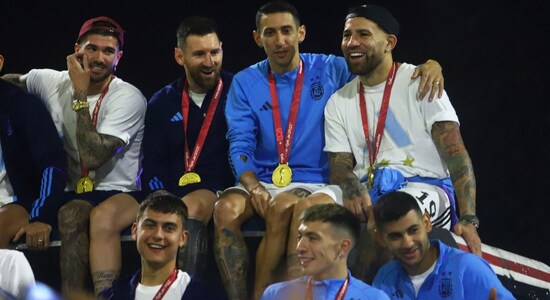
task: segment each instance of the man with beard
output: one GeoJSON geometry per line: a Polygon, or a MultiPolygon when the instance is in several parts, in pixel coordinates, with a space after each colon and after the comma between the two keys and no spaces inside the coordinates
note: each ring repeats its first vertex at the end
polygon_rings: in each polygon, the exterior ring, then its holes
{"type": "MultiPolygon", "coordinates": [[[[265,219],[266,231],[256,254],[256,279],[253,299],[258,299],[267,285],[277,280],[276,270],[286,253],[289,257],[288,262],[291,277],[300,276],[301,272],[296,252],[297,232],[300,224],[299,215],[306,207],[319,203],[341,202],[337,186],[328,186],[328,163],[326,155],[322,150],[324,143],[323,110],[330,95],[354,77],[349,72],[343,58],[332,55],[299,53],[299,43],[305,39],[306,31],[305,26],[301,24],[296,8],[286,1],[273,1],[262,6],[257,12],[254,39],[257,45],[265,51],[268,58],[237,73],[229,91],[226,109],[230,159],[240,184],[227,190],[221,195],[214,211],[217,262],[230,299],[247,299],[246,276],[248,261],[248,254],[241,231],[242,223],[256,215],[265,219]]],[[[441,79],[439,64],[423,68],[423,76],[441,79]]]]}
{"type": "Polygon", "coordinates": [[[233,75],[222,70],[223,51],[215,22],[209,19],[195,16],[185,19],[177,28],[177,46],[174,50],[175,61],[184,68],[184,76],[166,86],[155,93],[149,102],[145,120],[145,130],[143,148],[144,153],[142,181],[144,193],[149,193],[156,190],[166,190],[182,198],[189,210],[189,218],[185,227],[189,230],[189,241],[181,251],[177,267],[199,276],[204,275],[207,255],[207,225],[211,217],[217,197],[216,192],[234,184],[234,178],[227,159],[228,143],[225,137],[227,129],[224,112],[226,99],[233,75]]]}
{"type": "Polygon", "coordinates": [[[394,191],[381,196],[373,207],[373,213],[376,226],[376,238],[396,258],[382,267],[376,275],[372,286],[380,289],[393,298],[400,299],[482,299],[486,297],[490,299],[515,299],[511,293],[504,287],[489,264],[480,257],[446,245],[442,242],[437,240],[429,240],[428,234],[432,229],[432,223],[428,212],[422,212],[415,198],[408,193],[398,191],[394,191]]]}
{"type": "Polygon", "coordinates": [[[146,100],[138,89],[113,75],[123,54],[124,30],[117,22],[107,17],[98,17],[86,21],[81,28],[72,54],[67,56],[67,71],[56,71],[48,69],[34,69],[25,75],[10,75],[12,80],[42,98],[52,116],[68,156],[69,185],[63,201],[68,201],[59,211],[58,215],[61,244],[60,256],[62,289],[64,294],[71,290],[83,289],[90,269],[96,293],[109,286],[120,273],[121,265],[120,232],[132,224],[138,207],[138,175],[140,168],[140,152],[146,107],[146,100]]]}
{"type": "MultiPolygon", "coordinates": [[[[329,153],[331,183],[340,185],[345,199],[353,203],[352,209],[356,211],[366,211],[365,201],[375,203],[379,196],[390,191],[401,189],[416,197],[423,210],[428,211],[435,226],[452,229],[464,238],[471,252],[481,256],[481,243],[477,232],[478,220],[475,214],[475,200],[476,186],[472,163],[461,137],[458,118],[446,93],[437,101],[417,101],[418,80],[411,79],[415,66],[409,64],[393,62],[392,52],[397,42],[399,27],[397,20],[384,8],[373,5],[352,8],[346,18],[341,46],[350,71],[359,76],[331,96],[325,109],[325,131],[326,145],[324,150],[329,153]],[[461,214],[458,220],[455,208],[455,192],[461,214]]],[[[366,271],[375,272],[377,268],[362,266],[366,271]]],[[[369,252],[373,249],[365,244],[363,250],[369,252]]]]}

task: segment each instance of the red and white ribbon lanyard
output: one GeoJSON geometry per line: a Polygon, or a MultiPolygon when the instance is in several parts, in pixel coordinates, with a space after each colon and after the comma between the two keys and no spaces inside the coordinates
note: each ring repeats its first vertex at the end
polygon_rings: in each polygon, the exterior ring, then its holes
{"type": "Polygon", "coordinates": [[[297,117],[300,101],[303,83],[303,79],[304,75],[303,70],[303,63],[301,59],[300,62],[293,94],[290,111],[287,124],[286,133],[286,138],[284,138],[284,134],[282,128],[282,124],[276,86],[275,79],[271,71],[269,71],[269,82],[272,105],[272,109],[277,147],[280,164],[285,164],[288,162],[292,139],[295,129],[295,125],[297,117]],[[283,145],[283,140],[285,140],[283,145]]]}
{"type": "Polygon", "coordinates": [[[182,110],[184,130],[184,159],[186,172],[190,172],[193,171],[203,146],[215,113],[221,94],[223,87],[223,83],[221,79],[219,79],[218,83],[200,130],[192,155],[189,150],[187,139],[187,129],[190,101],[188,91],[188,82],[186,79],[182,93],[182,110]]]}
{"type": "MultiPolygon", "coordinates": [[[[349,285],[349,275],[348,273],[345,280],[337,292],[335,298],[335,300],[339,300],[344,299],[345,295],[347,292],[349,285]]],[[[312,291],[312,276],[309,276],[306,283],[306,289],[305,300],[313,300],[312,291]]]]}
{"type": "Polygon", "coordinates": [[[177,278],[178,270],[179,269],[175,268],[174,269],[169,276],[162,285],[155,295],[153,299],[154,300],[158,300],[163,299],[163,298],[169,289],[171,285],[175,282],[176,278],[177,278]]]}
{"type": "Polygon", "coordinates": [[[374,142],[371,148],[367,111],[363,85],[360,81],[360,88],[359,92],[360,102],[360,106],[363,129],[366,140],[366,146],[368,149],[370,167],[373,168],[376,161],[376,159],[381,143],[384,131],[387,114],[391,92],[398,67],[397,63],[393,63],[386,80],[379,117],[375,131],[374,142]]]}
{"type": "MultiPolygon", "coordinates": [[[[97,101],[93,111],[92,114],[92,121],[93,125],[97,127],[97,123],[99,110],[102,103],[103,99],[109,90],[109,86],[114,76],[111,75],[108,82],[106,86],[101,93],[97,101]]],[[[82,158],[80,161],[81,176],[83,177],[87,177],[89,173],[89,170],[83,166],[82,162],[82,158]]]]}

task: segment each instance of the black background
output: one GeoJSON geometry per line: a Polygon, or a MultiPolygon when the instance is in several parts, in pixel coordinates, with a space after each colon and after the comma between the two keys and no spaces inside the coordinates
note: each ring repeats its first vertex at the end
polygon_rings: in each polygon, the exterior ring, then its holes
{"type": "MultiPolygon", "coordinates": [[[[402,1],[370,1],[387,7],[402,24],[394,57],[399,61],[419,64],[430,58],[438,60],[444,68],[445,87],[461,120],[461,130],[475,167],[477,182],[477,209],[481,222],[480,234],[482,242],[550,264],[549,196],[550,178],[548,174],[550,154],[547,148],[550,127],[548,89],[550,83],[547,74],[550,65],[548,41],[550,25],[550,2],[546,0],[535,1],[468,1],[448,0],[402,1]]],[[[17,72],[24,73],[33,68],[66,69],[65,56],[71,53],[80,27],[86,19],[106,14],[118,21],[126,30],[123,58],[116,75],[141,89],[147,99],[155,91],[179,76],[183,70],[173,60],[176,28],[184,17],[198,14],[213,18],[219,23],[224,52],[224,69],[235,72],[266,57],[252,40],[255,13],[264,1],[243,0],[239,1],[148,1],[144,4],[133,1],[44,1],[2,0],[0,8],[0,51],[6,58],[3,73],[17,72]]],[[[295,4],[307,29],[307,38],[301,45],[301,52],[333,53],[340,55],[340,41],[344,17],[349,6],[365,3],[361,1],[331,1],[295,0],[295,4]]]]}

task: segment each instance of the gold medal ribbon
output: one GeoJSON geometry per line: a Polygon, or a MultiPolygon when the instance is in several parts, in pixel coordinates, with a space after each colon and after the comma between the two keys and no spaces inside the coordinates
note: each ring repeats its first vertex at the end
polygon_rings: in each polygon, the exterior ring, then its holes
{"type": "Polygon", "coordinates": [[[277,92],[275,79],[272,72],[269,70],[269,79],[270,93],[272,104],[272,109],[275,134],[279,160],[279,164],[272,174],[272,180],[275,186],[280,187],[287,186],[292,180],[292,171],[288,165],[289,155],[299,107],[304,77],[302,60],[300,60],[296,81],[291,102],[291,106],[286,129],[286,135],[283,133],[280,109],[277,92]]]}
{"type": "MultiPolygon", "coordinates": [[[[94,187],[93,181],[89,176],[89,171],[82,163],[82,158],[80,158],[81,177],[77,183],[74,191],[78,194],[93,191],[94,187]]],[[[101,93],[100,97],[97,101],[92,114],[92,121],[93,125],[97,127],[98,113],[103,100],[109,89],[109,86],[113,78],[112,74],[106,86],[101,93]]]]}
{"type": "Polygon", "coordinates": [[[370,189],[373,187],[375,166],[376,158],[379,151],[384,131],[391,92],[395,78],[396,73],[399,66],[394,62],[391,67],[387,77],[377,125],[375,131],[374,142],[371,144],[366,104],[363,84],[359,82],[359,98],[363,130],[366,140],[366,148],[368,149],[369,163],[367,181],[367,188],[370,189]]]}
{"type": "Polygon", "coordinates": [[[185,172],[181,177],[179,181],[179,186],[184,186],[188,184],[201,182],[200,176],[193,171],[196,165],[210,127],[220,98],[223,87],[223,83],[220,77],[218,81],[215,91],[203,122],[196,142],[192,154],[190,153],[187,138],[187,134],[189,110],[190,101],[188,91],[188,82],[186,79],[182,93],[182,110],[184,130],[184,154],[185,172]]]}

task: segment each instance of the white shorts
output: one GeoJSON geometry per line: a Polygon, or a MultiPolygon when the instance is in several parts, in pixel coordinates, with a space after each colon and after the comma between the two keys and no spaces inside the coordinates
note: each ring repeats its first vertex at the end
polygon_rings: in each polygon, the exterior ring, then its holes
{"type": "Polygon", "coordinates": [[[451,205],[448,197],[444,190],[437,186],[419,182],[408,182],[406,186],[398,191],[406,192],[415,197],[420,207],[423,212],[428,212],[431,218],[432,224],[435,227],[444,228],[450,230],[451,222],[451,205]]]}
{"type": "MultiPolygon", "coordinates": [[[[303,189],[308,191],[312,194],[323,193],[327,195],[333,199],[337,204],[343,205],[342,196],[342,192],[340,188],[336,185],[318,184],[309,183],[291,182],[288,186],[282,187],[278,187],[271,183],[264,182],[260,182],[267,190],[270,194],[272,198],[275,198],[279,193],[287,191],[298,188],[303,189]]],[[[242,184],[239,183],[237,186],[231,187],[224,190],[223,192],[237,189],[249,194],[242,184]]],[[[218,196],[222,193],[218,192],[218,196]]]]}

